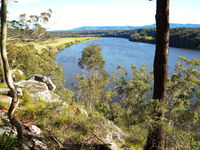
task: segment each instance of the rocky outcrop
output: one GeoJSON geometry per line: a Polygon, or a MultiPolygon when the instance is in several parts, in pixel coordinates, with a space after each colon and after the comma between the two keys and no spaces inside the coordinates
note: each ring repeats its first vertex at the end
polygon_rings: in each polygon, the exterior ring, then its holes
{"type": "Polygon", "coordinates": [[[99,130],[96,130],[96,136],[105,144],[109,146],[107,147],[111,150],[118,150],[118,147],[115,141],[117,141],[121,143],[125,142],[124,141],[123,138],[125,135],[123,131],[112,122],[106,119],[104,119],[100,122],[99,123],[99,130]]]}
{"type": "MultiPolygon", "coordinates": [[[[40,135],[41,133],[41,129],[34,125],[29,124],[28,126],[23,125],[24,141],[25,150],[47,150],[48,148],[47,144],[44,143],[43,140],[40,135]]],[[[0,135],[2,135],[4,134],[17,136],[17,132],[16,132],[15,128],[12,128],[10,123],[9,122],[8,118],[7,113],[0,113],[0,135]],[[6,122],[4,121],[7,120],[6,122]]]]}
{"type": "Polygon", "coordinates": [[[45,76],[39,75],[34,75],[27,80],[29,80],[41,82],[45,83],[50,91],[54,91],[56,88],[56,86],[55,86],[50,78],[45,76]]]}
{"type": "Polygon", "coordinates": [[[32,98],[37,98],[43,100],[47,102],[56,102],[60,101],[60,97],[51,91],[50,92],[46,84],[45,83],[32,80],[27,80],[25,81],[16,82],[15,85],[17,88],[21,88],[26,90],[27,94],[32,98]]]}
{"type": "MultiPolygon", "coordinates": [[[[0,88],[0,93],[1,95],[5,95],[12,96],[12,94],[9,88],[0,88]]],[[[22,96],[23,94],[21,88],[17,88],[17,90],[18,96],[22,96]]]]}

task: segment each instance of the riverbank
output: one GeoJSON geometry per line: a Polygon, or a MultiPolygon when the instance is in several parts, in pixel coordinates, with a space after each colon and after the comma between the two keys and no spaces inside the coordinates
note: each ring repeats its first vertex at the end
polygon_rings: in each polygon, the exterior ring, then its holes
{"type": "Polygon", "coordinates": [[[86,41],[98,39],[98,37],[69,37],[65,38],[56,38],[45,40],[33,42],[21,42],[17,43],[18,46],[31,45],[33,45],[38,52],[41,53],[42,49],[52,49],[53,52],[57,52],[64,49],[65,48],[74,44],[75,44],[86,41]]]}
{"type": "MultiPolygon", "coordinates": [[[[146,29],[142,28],[144,29],[126,30],[109,30],[81,31],[74,31],[58,32],[54,32],[48,33],[52,36],[58,36],[63,37],[61,36],[68,37],[83,37],[87,36],[92,37],[103,37],[124,38],[129,39],[133,41],[148,43],[152,43],[155,44],[156,34],[156,29],[146,29]]],[[[200,50],[200,28],[173,28],[175,29],[170,29],[170,38],[169,45],[172,47],[177,48],[192,49],[196,50],[200,50]]]]}

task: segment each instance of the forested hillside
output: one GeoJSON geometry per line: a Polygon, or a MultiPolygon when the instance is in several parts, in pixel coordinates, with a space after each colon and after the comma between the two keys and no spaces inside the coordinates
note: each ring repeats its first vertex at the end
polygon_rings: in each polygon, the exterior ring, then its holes
{"type": "MultiPolygon", "coordinates": [[[[132,41],[145,42],[150,43],[154,43],[155,45],[156,31],[155,29],[136,29],[134,30],[106,30],[86,31],[77,31],[57,32],[48,32],[48,36],[51,37],[115,37],[128,38],[132,41]]],[[[169,43],[171,47],[183,48],[194,49],[200,50],[200,28],[172,28],[174,29],[170,29],[170,43],[169,43]]]]}
{"type": "MultiPolygon", "coordinates": [[[[195,49],[200,50],[200,28],[175,28],[170,30],[170,38],[169,45],[172,47],[182,48],[195,49]]],[[[137,30],[133,33],[130,36],[130,40],[134,41],[143,42],[151,43],[155,43],[156,36],[156,32],[155,29],[147,29],[143,30],[137,30]]]]}

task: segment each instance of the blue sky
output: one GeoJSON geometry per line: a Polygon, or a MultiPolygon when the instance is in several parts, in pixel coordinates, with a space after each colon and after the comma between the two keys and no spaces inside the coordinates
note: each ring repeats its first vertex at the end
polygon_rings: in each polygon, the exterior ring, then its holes
{"type": "MultiPolygon", "coordinates": [[[[53,16],[50,22],[46,26],[48,30],[57,30],[70,29],[82,26],[123,26],[127,25],[132,26],[136,26],[147,25],[155,23],[156,0],[151,1],[147,0],[18,0],[18,3],[15,3],[10,0],[8,9],[9,13],[9,19],[16,19],[19,15],[23,13],[30,14],[37,14],[41,12],[45,11],[50,8],[53,10],[53,16]]],[[[200,0],[170,0],[170,23],[189,23],[200,24],[200,0]]]]}

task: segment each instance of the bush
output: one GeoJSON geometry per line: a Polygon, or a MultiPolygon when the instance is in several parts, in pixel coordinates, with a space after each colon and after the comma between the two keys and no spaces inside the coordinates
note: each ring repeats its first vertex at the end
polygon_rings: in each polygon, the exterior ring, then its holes
{"type": "Polygon", "coordinates": [[[17,145],[17,140],[16,136],[11,133],[5,133],[2,135],[0,135],[0,149],[3,150],[17,150],[17,147],[16,149],[17,145]]]}

